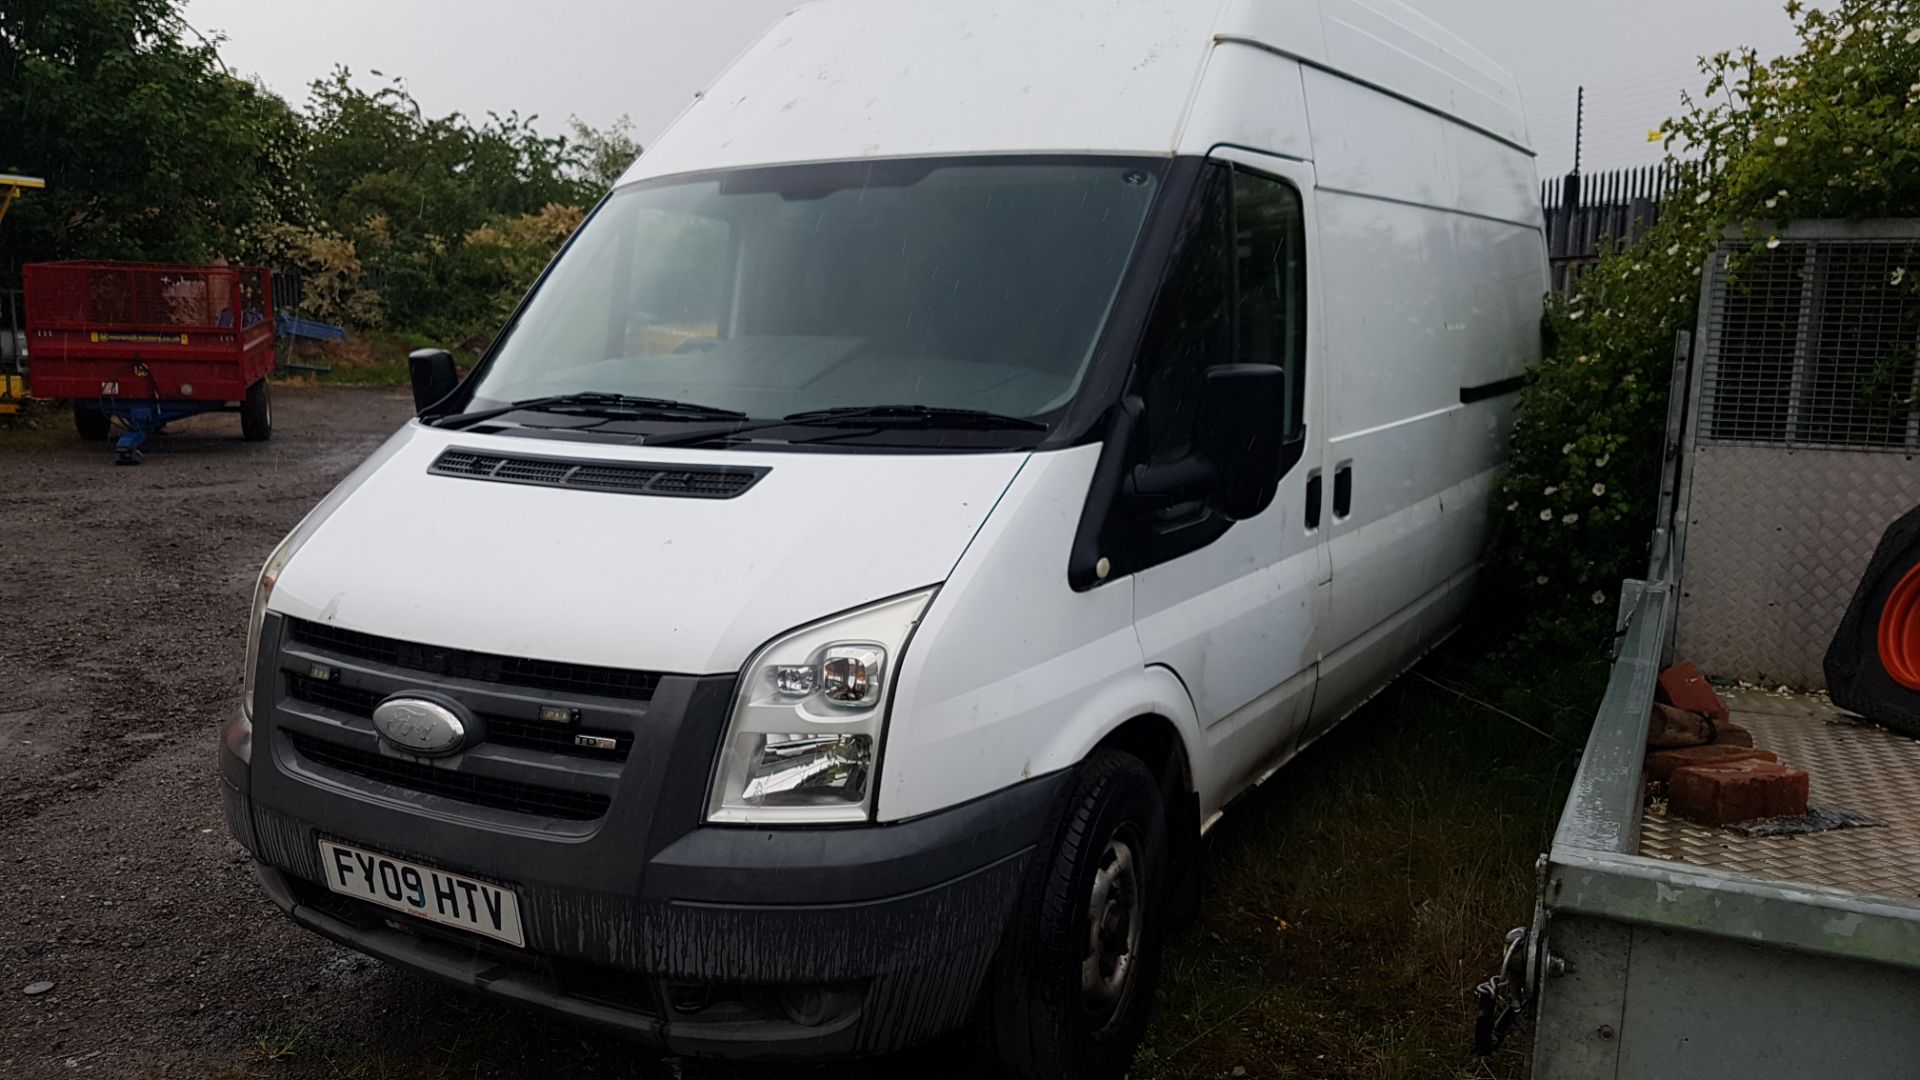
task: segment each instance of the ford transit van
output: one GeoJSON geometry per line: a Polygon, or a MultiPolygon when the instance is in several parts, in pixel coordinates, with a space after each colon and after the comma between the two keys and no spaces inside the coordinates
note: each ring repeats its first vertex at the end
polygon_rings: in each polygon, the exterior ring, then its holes
{"type": "Polygon", "coordinates": [[[1014,1076],[1120,1076],[1145,1025],[1170,918],[1191,902],[1195,848],[1223,811],[1444,639],[1469,605],[1521,373],[1537,357],[1546,265],[1536,179],[1514,83],[1475,51],[1392,0],[1079,0],[950,4],[825,0],[785,17],[714,83],[629,171],[555,259],[469,378],[438,352],[413,357],[418,414],[313,511],[267,560],[252,607],[244,699],[221,739],[226,812],[269,897],[299,924],[378,958],[689,1054],[779,1059],[879,1054],[973,1025],[1014,1076]]]}

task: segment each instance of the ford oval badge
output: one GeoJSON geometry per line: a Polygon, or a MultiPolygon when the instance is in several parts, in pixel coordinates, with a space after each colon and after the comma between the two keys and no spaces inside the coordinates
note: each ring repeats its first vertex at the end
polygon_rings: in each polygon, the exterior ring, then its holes
{"type": "Polygon", "coordinates": [[[383,701],[373,712],[373,724],[382,736],[399,747],[424,755],[445,754],[459,748],[467,737],[467,727],[458,714],[444,705],[417,697],[395,696],[383,701]]]}

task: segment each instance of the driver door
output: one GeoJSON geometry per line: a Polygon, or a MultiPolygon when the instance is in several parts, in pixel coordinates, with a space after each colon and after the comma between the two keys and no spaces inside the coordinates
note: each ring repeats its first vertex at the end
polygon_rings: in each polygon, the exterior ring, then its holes
{"type": "Polygon", "coordinates": [[[1135,384],[1145,404],[1145,464],[1158,465],[1191,451],[1199,380],[1207,368],[1221,364],[1277,364],[1289,374],[1289,408],[1276,417],[1291,461],[1272,504],[1260,516],[1225,527],[1202,518],[1164,523],[1167,536],[1190,530],[1188,541],[1160,545],[1167,558],[1135,575],[1136,627],[1147,661],[1172,669],[1189,689],[1208,743],[1195,762],[1206,812],[1274,769],[1294,751],[1311,709],[1331,574],[1325,535],[1321,471],[1324,446],[1311,268],[1314,263],[1313,166],[1232,148],[1211,155],[1173,274],[1156,303],[1135,384]]]}

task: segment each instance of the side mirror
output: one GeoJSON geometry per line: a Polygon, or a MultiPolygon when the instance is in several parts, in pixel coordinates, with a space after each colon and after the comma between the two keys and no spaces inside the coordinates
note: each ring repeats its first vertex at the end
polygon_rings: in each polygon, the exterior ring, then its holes
{"type": "Polygon", "coordinates": [[[408,361],[413,396],[416,407],[416,415],[424,415],[429,408],[448,397],[459,386],[459,374],[451,353],[443,349],[422,349],[411,352],[408,361]]]}
{"type": "Polygon", "coordinates": [[[1214,510],[1232,522],[1257,517],[1272,504],[1285,471],[1283,437],[1288,409],[1288,380],[1284,369],[1274,365],[1242,364],[1214,366],[1205,373],[1199,422],[1199,449],[1214,466],[1216,477],[1210,502],[1214,510]]]}

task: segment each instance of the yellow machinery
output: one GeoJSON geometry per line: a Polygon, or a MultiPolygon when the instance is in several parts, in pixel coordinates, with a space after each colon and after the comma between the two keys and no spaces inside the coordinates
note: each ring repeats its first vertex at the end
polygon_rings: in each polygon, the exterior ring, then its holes
{"type": "MultiPolygon", "coordinates": [[[[19,402],[25,400],[28,394],[21,354],[25,339],[22,332],[14,339],[3,343],[6,347],[3,352],[11,355],[0,356],[0,360],[5,366],[0,368],[0,415],[18,412],[19,402]]],[[[0,173],[0,222],[13,202],[23,191],[44,189],[45,181],[39,178],[0,173]]],[[[12,322],[15,330],[21,328],[18,310],[14,310],[12,322]]],[[[19,304],[17,293],[14,297],[0,297],[0,303],[9,302],[19,304]]],[[[0,333],[14,333],[13,329],[8,329],[0,324],[0,333]]]]}

